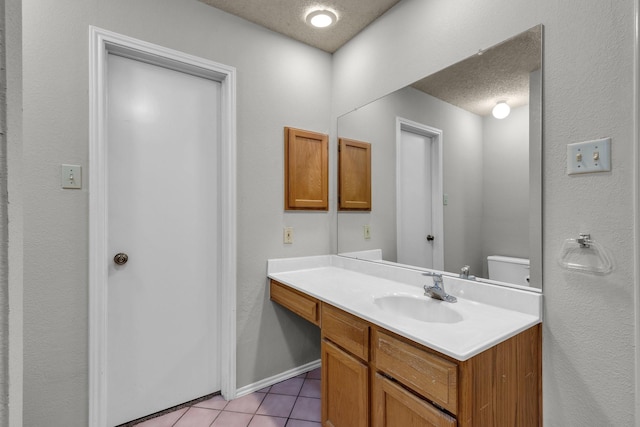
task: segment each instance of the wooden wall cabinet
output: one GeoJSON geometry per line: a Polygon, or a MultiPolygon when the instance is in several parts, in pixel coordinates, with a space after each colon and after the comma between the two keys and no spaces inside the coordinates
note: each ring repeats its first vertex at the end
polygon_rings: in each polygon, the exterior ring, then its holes
{"type": "Polygon", "coordinates": [[[328,136],[324,134],[286,127],[285,128],[285,210],[328,210],[328,136]]]}
{"type": "Polygon", "coordinates": [[[371,144],[344,138],[340,138],[338,147],[339,151],[338,160],[338,190],[339,210],[371,211],[371,144]]]}
{"type": "MultiPolygon", "coordinates": [[[[459,361],[364,320],[331,305],[272,281],[281,288],[290,290],[294,296],[302,295],[319,305],[320,321],[322,340],[322,425],[330,427],[402,427],[406,426],[465,427],[505,426],[538,427],[542,425],[542,386],[541,324],[536,325],[466,361],[459,361]]],[[[291,302],[289,298],[283,298],[280,303],[296,312],[299,302],[291,302]]]]}

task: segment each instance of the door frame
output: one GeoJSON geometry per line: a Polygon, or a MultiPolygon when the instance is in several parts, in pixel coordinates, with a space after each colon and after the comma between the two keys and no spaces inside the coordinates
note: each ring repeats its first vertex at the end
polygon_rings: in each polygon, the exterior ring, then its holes
{"type": "MultiPolygon", "coordinates": [[[[431,202],[432,216],[432,231],[435,237],[433,245],[433,269],[443,271],[444,269],[444,245],[443,180],[443,131],[423,124],[400,117],[396,117],[396,195],[400,194],[400,182],[399,178],[400,164],[400,156],[402,141],[402,130],[431,138],[431,186],[432,204],[431,202]]],[[[398,246],[400,245],[401,237],[398,221],[396,221],[397,227],[396,233],[398,246]]],[[[399,204],[396,199],[396,218],[400,218],[401,209],[399,204]]]]}
{"type": "Polygon", "coordinates": [[[219,178],[218,191],[219,198],[218,225],[219,238],[218,273],[220,292],[217,307],[220,317],[218,335],[220,339],[220,381],[222,394],[227,400],[236,397],[236,178],[236,72],[235,68],[135,39],[95,27],[89,26],[89,58],[90,68],[89,83],[90,119],[89,154],[89,378],[89,425],[93,427],[107,427],[107,294],[109,254],[107,249],[108,235],[108,176],[106,118],[107,55],[111,53],[213,80],[221,83],[221,128],[220,155],[218,161],[219,178]]]}

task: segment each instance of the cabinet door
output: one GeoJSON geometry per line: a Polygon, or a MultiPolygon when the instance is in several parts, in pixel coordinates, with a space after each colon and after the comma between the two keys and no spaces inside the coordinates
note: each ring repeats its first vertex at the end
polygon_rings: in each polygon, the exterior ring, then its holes
{"type": "Polygon", "coordinates": [[[368,427],[369,418],[368,391],[368,366],[339,348],[327,340],[322,340],[322,347],[322,425],[326,427],[368,427]]]}
{"type": "Polygon", "coordinates": [[[307,209],[318,210],[328,210],[328,135],[286,127],[285,132],[285,210],[307,209]]]}
{"type": "Polygon", "coordinates": [[[371,144],[339,137],[338,174],[338,190],[339,210],[371,210],[371,144]]]}
{"type": "Polygon", "coordinates": [[[373,427],[426,427],[430,426],[437,427],[443,427],[458,426],[454,418],[414,395],[397,384],[376,373],[374,383],[374,390],[372,399],[373,415],[373,427]]]}

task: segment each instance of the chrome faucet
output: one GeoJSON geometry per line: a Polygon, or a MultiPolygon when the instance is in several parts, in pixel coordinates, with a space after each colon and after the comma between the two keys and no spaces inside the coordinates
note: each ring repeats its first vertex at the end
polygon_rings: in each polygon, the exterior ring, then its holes
{"type": "Polygon", "coordinates": [[[431,276],[433,280],[433,286],[424,285],[425,294],[423,295],[436,299],[448,302],[453,303],[457,302],[457,298],[445,292],[442,274],[429,272],[422,273],[426,276],[431,276]]]}
{"type": "Polygon", "coordinates": [[[474,276],[469,274],[470,272],[470,266],[468,265],[466,265],[462,267],[461,270],[459,277],[463,279],[471,280],[475,280],[477,278],[474,276]]]}

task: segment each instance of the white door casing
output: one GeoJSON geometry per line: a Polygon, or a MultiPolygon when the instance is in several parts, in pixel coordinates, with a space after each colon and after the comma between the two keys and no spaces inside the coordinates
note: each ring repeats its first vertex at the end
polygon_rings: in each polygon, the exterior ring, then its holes
{"type": "Polygon", "coordinates": [[[99,427],[107,426],[107,336],[108,291],[107,284],[108,272],[113,256],[108,249],[108,163],[106,107],[107,59],[110,53],[219,82],[220,86],[220,143],[217,162],[217,191],[218,195],[217,214],[217,281],[221,284],[218,301],[220,349],[219,361],[220,385],[223,396],[228,399],[235,397],[235,354],[236,342],[235,333],[236,233],[235,216],[236,206],[235,173],[236,169],[235,128],[235,69],[230,67],[96,28],[90,27],[90,213],[89,344],[89,425],[99,427]]]}
{"type": "Polygon", "coordinates": [[[402,118],[396,117],[396,162],[397,250],[398,262],[440,270],[444,269],[443,180],[442,155],[443,134],[441,130],[402,118]],[[422,207],[414,204],[425,199],[421,195],[412,195],[416,190],[427,194],[429,199],[422,207]],[[431,243],[426,238],[429,233],[435,237],[431,243]],[[406,168],[410,166],[407,162],[412,164],[411,168],[418,169],[410,172],[406,168]],[[407,180],[416,180],[412,186],[407,185],[407,180]]]}

